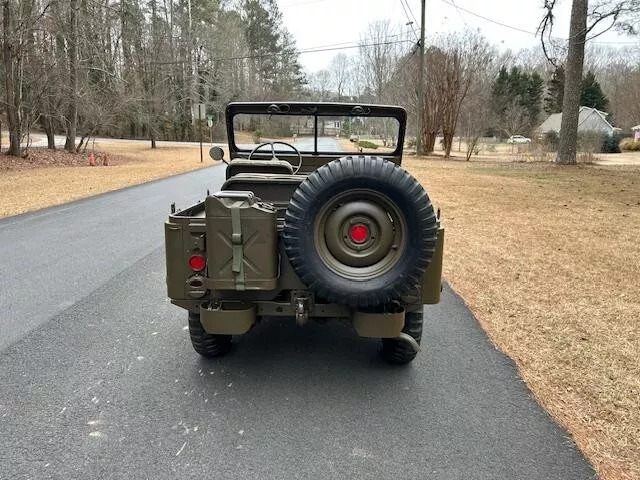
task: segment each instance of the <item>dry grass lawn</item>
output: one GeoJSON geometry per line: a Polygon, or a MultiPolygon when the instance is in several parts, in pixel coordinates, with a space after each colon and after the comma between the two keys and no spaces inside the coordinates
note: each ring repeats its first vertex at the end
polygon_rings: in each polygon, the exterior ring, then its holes
{"type": "Polygon", "coordinates": [[[538,163],[470,162],[417,159],[406,160],[405,166],[420,179],[443,212],[447,233],[445,264],[445,278],[465,300],[497,346],[515,360],[523,377],[540,403],[567,429],[604,479],[640,479],[640,170],[627,167],[615,169],[590,166],[562,167],[538,163]]]}
{"type": "Polygon", "coordinates": [[[205,150],[204,163],[200,163],[199,149],[192,147],[160,147],[152,151],[147,143],[122,142],[118,143],[96,144],[96,150],[106,152],[109,157],[109,166],[89,167],[87,162],[83,159],[80,166],[54,166],[34,168],[11,168],[0,171],[0,217],[13,215],[85,197],[208,166],[213,163],[205,150]]]}

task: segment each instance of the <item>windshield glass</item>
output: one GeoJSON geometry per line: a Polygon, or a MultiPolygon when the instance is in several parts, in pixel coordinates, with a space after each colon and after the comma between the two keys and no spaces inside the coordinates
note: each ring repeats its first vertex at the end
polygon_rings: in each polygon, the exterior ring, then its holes
{"type": "MultiPolygon", "coordinates": [[[[234,141],[239,150],[251,150],[261,143],[275,141],[287,142],[293,145],[302,153],[339,153],[343,152],[382,153],[391,153],[396,149],[400,126],[397,119],[390,117],[355,116],[289,115],[246,114],[240,113],[233,117],[234,141]]],[[[286,152],[290,150],[281,145],[276,145],[276,151],[286,152]]]]}

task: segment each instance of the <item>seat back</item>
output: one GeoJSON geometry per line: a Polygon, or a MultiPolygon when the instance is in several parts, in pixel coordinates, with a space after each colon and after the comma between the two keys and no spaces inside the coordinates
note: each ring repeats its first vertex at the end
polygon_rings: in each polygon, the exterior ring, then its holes
{"type": "Polygon", "coordinates": [[[293,168],[289,162],[275,159],[273,160],[257,160],[235,159],[230,161],[226,169],[226,178],[228,179],[236,175],[243,173],[259,173],[282,174],[289,175],[293,174],[293,168]]]}

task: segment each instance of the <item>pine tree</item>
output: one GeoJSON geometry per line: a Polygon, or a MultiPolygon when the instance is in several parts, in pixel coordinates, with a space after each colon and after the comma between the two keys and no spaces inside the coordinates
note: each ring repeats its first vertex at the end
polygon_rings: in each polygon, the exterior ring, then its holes
{"type": "Polygon", "coordinates": [[[519,67],[514,67],[508,71],[502,66],[492,88],[492,108],[498,124],[498,128],[510,135],[521,133],[527,133],[538,124],[541,109],[544,81],[536,72],[530,74],[522,71],[519,67]]]}
{"type": "Polygon", "coordinates": [[[605,111],[608,104],[608,100],[602,91],[601,87],[593,72],[588,71],[582,81],[581,99],[580,97],[581,106],[585,106],[598,109],[597,110],[605,111]]]}
{"type": "Polygon", "coordinates": [[[523,103],[526,108],[530,122],[531,127],[535,127],[538,123],[541,111],[541,107],[543,98],[544,82],[540,75],[536,71],[525,77],[526,83],[526,92],[523,103]]]}
{"type": "Polygon", "coordinates": [[[564,91],[565,76],[564,67],[560,64],[555,70],[547,83],[547,94],[544,100],[544,109],[547,114],[559,113],[562,111],[562,107],[564,91]]]}

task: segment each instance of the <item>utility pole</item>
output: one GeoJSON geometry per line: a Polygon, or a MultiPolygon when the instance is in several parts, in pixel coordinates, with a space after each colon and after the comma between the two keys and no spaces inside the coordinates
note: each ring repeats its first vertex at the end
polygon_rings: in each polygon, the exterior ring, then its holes
{"type": "Polygon", "coordinates": [[[200,158],[200,162],[203,163],[203,149],[202,128],[202,108],[203,104],[198,103],[198,118],[199,138],[200,158]]]}
{"type": "Polygon", "coordinates": [[[416,117],[417,122],[416,143],[416,155],[424,155],[422,141],[424,98],[424,72],[425,40],[425,20],[426,0],[421,0],[421,29],[419,45],[419,67],[417,93],[417,113],[416,117]]]}

